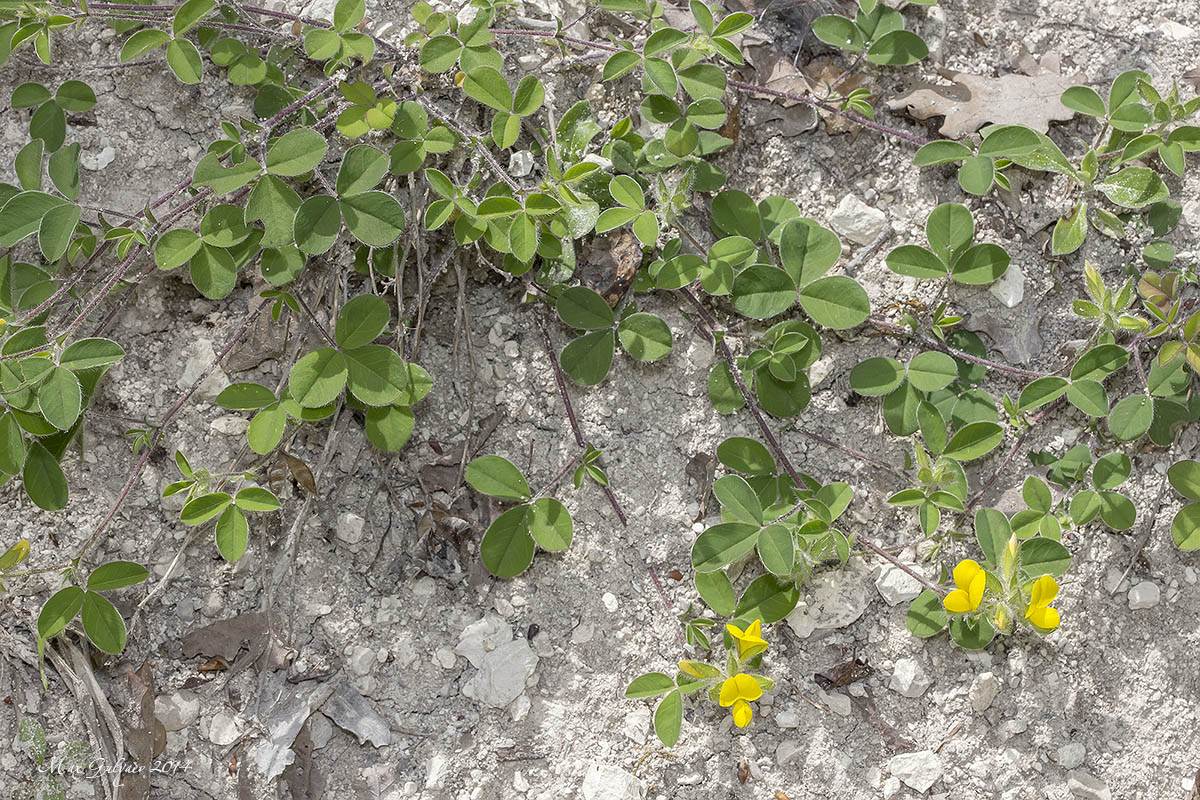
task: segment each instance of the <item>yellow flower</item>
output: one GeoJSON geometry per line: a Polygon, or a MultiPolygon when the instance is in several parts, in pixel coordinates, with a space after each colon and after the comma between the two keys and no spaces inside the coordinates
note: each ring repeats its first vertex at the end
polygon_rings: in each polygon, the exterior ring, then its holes
{"type": "Polygon", "coordinates": [[[719,701],[722,707],[732,707],[733,720],[737,727],[746,727],[752,719],[752,709],[748,701],[754,701],[762,696],[763,690],[757,681],[749,675],[742,673],[738,673],[725,680],[721,687],[719,701]]]}
{"type": "Polygon", "coordinates": [[[986,583],[986,573],[976,561],[969,559],[964,559],[953,569],[953,579],[957,588],[952,591],[944,598],[943,603],[946,610],[952,613],[964,613],[974,611],[978,609],[982,600],[986,583]]]}
{"type": "Polygon", "coordinates": [[[743,659],[764,652],[768,647],[768,643],[761,637],[761,620],[756,620],[743,631],[743,630],[731,624],[726,624],[726,630],[737,643],[739,659],[743,659]]]}
{"type": "Polygon", "coordinates": [[[1025,616],[1034,626],[1042,630],[1050,631],[1056,628],[1060,622],[1060,616],[1057,610],[1048,606],[1057,596],[1059,589],[1057,582],[1049,575],[1042,575],[1033,585],[1031,597],[1025,616]]]}

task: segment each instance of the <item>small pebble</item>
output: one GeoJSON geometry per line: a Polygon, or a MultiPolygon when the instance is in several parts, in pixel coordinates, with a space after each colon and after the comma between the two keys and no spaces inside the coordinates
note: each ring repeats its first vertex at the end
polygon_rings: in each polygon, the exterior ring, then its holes
{"type": "Polygon", "coordinates": [[[618,601],[615,595],[609,591],[603,594],[601,600],[606,610],[610,613],[615,613],[618,609],[618,601]]]}
{"type": "Polygon", "coordinates": [[[1142,581],[1130,589],[1128,593],[1128,605],[1131,610],[1148,609],[1157,606],[1160,601],[1160,591],[1158,586],[1150,581],[1142,581]]]}

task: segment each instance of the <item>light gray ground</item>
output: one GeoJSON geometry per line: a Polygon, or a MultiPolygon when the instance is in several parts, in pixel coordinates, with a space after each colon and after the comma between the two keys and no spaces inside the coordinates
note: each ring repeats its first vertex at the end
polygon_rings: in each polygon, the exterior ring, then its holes
{"type": "MultiPolygon", "coordinates": [[[[195,464],[226,470],[242,448],[244,420],[211,404],[220,376],[180,416],[95,557],[133,559],[152,567],[151,582],[122,596],[129,613],[182,553],[172,579],[136,618],[124,656],[95,660],[95,677],[122,719],[129,718],[126,674],[150,662],[175,773],[154,776],[154,797],[321,796],[295,787],[324,785],[324,797],[557,800],[915,797],[925,775],[935,798],[1187,798],[1200,762],[1200,560],[1175,550],[1167,530],[1178,500],[1163,484],[1166,465],[1198,448],[1195,429],[1184,434],[1172,453],[1138,451],[1130,491],[1144,518],[1163,500],[1146,546],[1125,579],[1144,520],[1127,536],[1092,527],[1068,541],[1075,560],[1058,602],[1064,624],[1046,639],[1023,633],[970,655],[940,637],[917,641],[904,629],[905,604],[889,606],[873,583],[881,565],[855,557],[846,570],[820,572],[808,600],[830,599],[818,617],[842,616],[803,639],[783,623],[770,628],[766,668],[778,681],[745,731],[708,703],[689,707],[680,744],[669,751],[653,739],[648,705],[622,698],[624,684],[644,670],[669,670],[682,655],[674,617],[696,600],[688,565],[701,493],[684,472],[690,459],[731,435],[758,436],[749,415],[721,418],[705,397],[711,349],[669,298],[644,299],[675,331],[675,354],[653,367],[619,359],[602,386],[571,392],[586,437],[598,446],[629,524],[624,527],[596,487],[558,490],[576,520],[574,545],[561,557],[542,555],[515,581],[493,581],[479,567],[477,541],[490,511],[467,504],[474,527],[456,540],[431,537],[420,521],[431,497],[416,483],[422,469],[444,460],[494,412],[499,422],[481,451],[506,455],[540,487],[576,452],[532,310],[520,305],[521,287],[471,264],[466,280],[466,327],[459,331],[453,268],[434,290],[418,360],[437,380],[408,446],[397,456],[376,455],[350,417],[302,431],[288,450],[318,471],[318,496],[296,540],[288,535],[305,496],[287,486],[285,512],[258,527],[248,555],[234,568],[219,559],[207,530],[195,536],[158,492],[177,476],[169,453],[181,446],[195,464]],[[284,668],[259,674],[244,651],[231,670],[198,677],[203,657],[185,657],[182,639],[203,625],[268,608],[284,668]],[[271,782],[257,776],[266,722],[308,718],[309,774],[271,782]],[[857,655],[876,673],[848,690],[820,691],[812,675],[857,655]],[[1150,583],[1161,596],[1154,607],[1130,610],[1150,583]],[[331,440],[329,469],[317,469],[331,440]]],[[[0,544],[29,537],[37,565],[69,555],[111,505],[133,461],[121,431],[161,415],[243,319],[252,288],[247,283],[226,302],[207,301],[175,276],[154,275],[112,332],[130,354],[101,385],[79,450],[66,458],[73,503],[61,513],[40,512],[11,484],[3,490],[0,544]]],[[[92,125],[70,129],[86,153],[84,196],[99,206],[132,210],[188,173],[222,120],[249,113],[248,98],[212,80],[199,90],[180,87],[161,66],[92,70],[117,62],[119,39],[88,26],[59,69],[37,67],[26,52],[3,70],[6,86],[84,75],[100,96],[92,125]]],[[[935,12],[909,13],[949,69],[1005,73],[1023,46],[1038,55],[1054,52],[1098,88],[1127,68],[1144,67],[1161,85],[1200,63],[1200,10],[1189,0],[1053,0],[973,4],[950,0],[935,12]]],[[[952,173],[911,168],[911,146],[866,132],[830,137],[822,128],[787,139],[755,128],[720,162],[735,186],[758,196],[783,193],[824,224],[847,192],[883,211],[894,232],[890,245],[919,241],[924,218],[938,202],[963,200],[952,173]]],[[[1084,329],[1070,313],[1086,256],[1113,282],[1140,252],[1093,236],[1082,252],[1054,264],[1043,256],[1049,221],[1064,211],[1057,182],[1035,176],[1005,220],[995,200],[971,201],[984,239],[1003,243],[1025,276],[1023,301],[1011,310],[986,291],[954,290],[951,303],[1010,341],[988,343],[1027,355],[1030,368],[1055,368],[1084,329]]],[[[803,426],[899,465],[906,447],[886,433],[875,402],[857,402],[847,372],[864,357],[913,353],[892,339],[828,334],[803,426]]],[[[0,674],[0,741],[13,742],[18,715],[37,718],[54,746],[88,738],[74,693],[54,669],[47,694],[16,654],[31,641],[27,625],[53,582],[15,581],[0,674]]],[[[920,535],[913,516],[885,505],[896,479],[793,433],[782,443],[802,471],[854,485],[853,530],[913,559],[920,535]]],[[[907,298],[931,301],[931,290],[894,277],[876,255],[856,269],[877,310],[907,298]]],[[[1193,156],[1191,178],[1168,182],[1187,210],[1174,240],[1185,262],[1196,260],[1200,212],[1193,156]]],[[[1059,449],[1094,436],[1066,412],[1035,430],[1028,449],[1059,449]]],[[[0,747],[0,789],[28,786],[34,771],[23,753],[0,747]]],[[[26,113],[5,113],[0,159],[6,165],[25,140],[26,113]]],[[[349,248],[336,248],[319,268],[357,294],[348,271],[349,248]]],[[[588,94],[609,122],[625,113],[620,86],[588,94]]],[[[227,379],[277,383],[280,361],[268,359],[227,379]]],[[[1001,476],[989,504],[1031,471],[1023,452],[1001,476]]],[[[799,44],[785,14],[765,26],[783,49],[799,44]]],[[[72,797],[98,797],[99,781],[78,775],[65,779],[72,797]]],[[[574,101],[580,80],[551,80],[560,109],[574,101]]],[[[923,67],[878,77],[886,97],[923,67]]],[[[1021,386],[994,372],[986,387],[998,396],[1021,386]]],[[[1054,133],[1062,143],[1093,132],[1077,121],[1054,133]]],[[[883,121],[927,134],[936,128],[879,112],[883,121]]],[[[378,5],[374,17],[407,26],[399,10],[378,5]]],[[[995,455],[977,466],[973,486],[998,464],[995,455]]],[[[738,326],[735,347],[753,330],[738,326]]]]}

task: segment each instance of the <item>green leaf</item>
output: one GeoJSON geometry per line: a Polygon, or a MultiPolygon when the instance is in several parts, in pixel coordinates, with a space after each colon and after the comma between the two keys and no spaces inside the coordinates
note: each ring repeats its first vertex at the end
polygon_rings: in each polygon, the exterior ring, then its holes
{"type": "Polygon", "coordinates": [[[1012,530],[1007,517],[1001,512],[995,509],[983,508],[976,511],[974,518],[974,524],[977,540],[987,562],[994,566],[1000,565],[1002,554],[1012,535],[1012,530]]]}
{"type": "Polygon", "coordinates": [[[763,524],[763,509],[757,494],[743,478],[737,475],[726,475],[715,482],[712,487],[712,491],[721,504],[723,515],[727,520],[754,524],[759,526],[763,524]]]}
{"type": "Polygon", "coordinates": [[[60,430],[68,430],[74,425],[82,410],[82,388],[78,379],[71,370],[59,366],[52,369],[47,377],[40,385],[37,392],[39,409],[46,420],[60,430]]]}
{"type": "Polygon", "coordinates": [[[1167,475],[1169,482],[1174,489],[1189,500],[1200,501],[1200,462],[1192,460],[1182,460],[1175,463],[1168,468],[1167,475]]]}
{"type": "Polygon", "coordinates": [[[920,147],[914,157],[914,165],[920,167],[961,161],[972,156],[974,151],[959,142],[948,140],[935,140],[920,147]]]}
{"type": "Polygon", "coordinates": [[[26,452],[26,448],[24,435],[13,413],[5,412],[0,417],[0,472],[15,475],[20,473],[24,467],[26,452]]]}
{"type": "Polygon", "coordinates": [[[949,621],[949,617],[942,603],[940,596],[931,590],[925,588],[910,605],[906,617],[906,625],[911,634],[919,638],[930,638],[945,629],[949,621]]]}
{"type": "Polygon", "coordinates": [[[1130,166],[1122,169],[1105,180],[1095,184],[1095,188],[1105,194],[1113,203],[1128,208],[1141,208],[1149,204],[1165,199],[1169,193],[1165,183],[1151,168],[1130,166]]]}
{"type": "Polygon", "coordinates": [[[407,381],[406,365],[395,350],[385,345],[369,345],[344,351],[348,372],[348,388],[363,403],[372,406],[385,406],[396,402],[403,392],[407,381]]]}
{"type": "Polygon", "coordinates": [[[739,618],[752,621],[759,620],[764,624],[771,624],[784,618],[796,607],[800,596],[799,590],[792,581],[782,580],[774,575],[767,574],[759,577],[751,583],[741,597],[735,610],[735,615],[739,618]]]}
{"type": "Polygon", "coordinates": [[[81,215],[81,208],[73,203],[55,207],[47,211],[40,221],[38,235],[39,247],[46,261],[52,263],[58,261],[67,251],[81,215]]]}
{"type": "Polygon", "coordinates": [[[41,189],[45,148],[45,142],[40,139],[33,139],[19,150],[14,162],[14,169],[22,189],[33,191],[37,191],[41,189]]]}
{"type": "Polygon", "coordinates": [[[183,38],[175,38],[167,45],[166,54],[167,64],[178,80],[182,83],[191,85],[199,83],[203,77],[203,62],[200,52],[190,40],[183,38]]]}
{"type": "Polygon", "coordinates": [[[39,106],[51,98],[51,93],[44,85],[34,82],[25,82],[16,87],[11,96],[10,101],[11,107],[15,109],[39,106]]]}
{"type": "Polygon", "coordinates": [[[172,36],[180,37],[196,25],[216,7],[216,0],[188,0],[176,8],[172,23],[172,36]]]}
{"type": "Polygon", "coordinates": [[[463,47],[457,38],[447,35],[440,35],[430,38],[421,48],[419,58],[420,65],[425,71],[436,74],[449,70],[457,63],[463,47]]]}
{"type": "Polygon", "coordinates": [[[181,521],[188,525],[199,525],[217,516],[232,503],[232,497],[226,492],[213,492],[198,496],[187,502],[181,511],[181,521]]]}
{"type": "Polygon", "coordinates": [[[642,55],[630,50],[620,50],[607,59],[602,71],[602,81],[608,81],[613,80],[630,71],[642,61],[642,55]]]}
{"type": "Polygon", "coordinates": [[[285,411],[279,403],[274,403],[260,410],[252,419],[247,430],[247,441],[253,451],[260,455],[264,455],[271,452],[278,444],[282,437],[286,423],[287,416],[285,411]]]}
{"type": "Polygon", "coordinates": [[[1070,216],[1061,219],[1056,222],[1052,235],[1052,254],[1057,255],[1064,255],[1075,251],[1082,245],[1087,233],[1087,212],[1088,206],[1086,200],[1081,199],[1070,216]]]}
{"type": "MultiPolygon", "coordinates": [[[[407,407],[394,405],[367,409],[365,429],[368,440],[377,448],[385,452],[395,452],[400,450],[411,436],[415,422],[413,412],[407,407]]],[[[410,364],[410,376],[409,383],[411,388],[411,368],[410,364]]]]}
{"type": "Polygon", "coordinates": [[[1003,276],[1010,264],[1010,256],[1001,246],[985,243],[975,245],[969,248],[958,257],[951,269],[952,279],[960,283],[970,285],[981,285],[989,283],[1003,276]]]}
{"type": "Polygon", "coordinates": [[[545,497],[536,500],[529,505],[526,521],[530,533],[538,545],[545,550],[553,552],[565,550],[570,546],[573,534],[573,525],[571,517],[565,506],[556,499],[545,497]]]}
{"type": "Polygon", "coordinates": [[[773,475],[776,468],[775,462],[767,448],[757,440],[741,437],[730,437],[721,442],[716,451],[718,460],[729,469],[748,475],[773,475]]]}
{"type": "Polygon", "coordinates": [[[780,524],[773,524],[762,529],[759,533],[757,541],[757,548],[762,565],[772,574],[783,576],[791,574],[795,567],[795,543],[792,532],[787,526],[780,524]]]}
{"type": "Polygon", "coordinates": [[[361,242],[372,247],[382,247],[392,244],[402,232],[405,222],[403,211],[398,201],[390,195],[380,191],[369,191],[343,197],[340,202],[341,212],[347,228],[361,242]]]}
{"type": "MultiPolygon", "coordinates": [[[[1106,455],[1097,460],[1093,468],[1092,478],[1096,488],[1103,491],[1114,489],[1126,481],[1131,473],[1131,462],[1128,456],[1119,452],[1114,452],[1106,455]]],[[[1170,470],[1168,470],[1168,479],[1170,479],[1170,470]]]]}
{"type": "Polygon", "coordinates": [[[207,298],[220,299],[231,293],[236,283],[237,267],[231,254],[228,250],[202,243],[200,250],[192,257],[189,267],[189,276],[196,289],[207,298]]]}
{"type": "Polygon", "coordinates": [[[43,640],[48,640],[64,630],[76,616],[82,607],[84,596],[84,590],[76,586],[68,586],[58,591],[47,600],[40,611],[37,622],[38,637],[43,640]]]}
{"type": "Polygon", "coordinates": [[[719,616],[725,617],[733,615],[736,600],[731,583],[727,575],[721,571],[712,572],[696,572],[694,582],[701,599],[719,616]]]}
{"type": "Polygon", "coordinates": [[[725,190],[718,193],[712,200],[711,211],[714,226],[726,235],[740,235],[754,242],[762,241],[763,229],[759,209],[752,199],[744,192],[733,190],[725,190]]]}
{"type": "Polygon", "coordinates": [[[144,582],[149,576],[149,572],[145,567],[132,562],[119,560],[106,563],[98,567],[90,573],[87,582],[87,589],[94,592],[115,590],[144,582]]]}
{"type": "Polygon", "coordinates": [[[974,236],[975,228],[971,212],[963,205],[955,203],[948,203],[937,206],[927,219],[925,231],[932,252],[948,266],[968,247],[974,236]]]}
{"type": "Polygon", "coordinates": [[[1097,381],[1084,379],[1072,383],[1067,391],[1067,397],[1069,402],[1078,409],[1089,416],[1096,417],[1106,416],[1109,412],[1109,405],[1107,393],[1102,384],[1097,381]]]}
{"type": "Polygon", "coordinates": [[[345,304],[339,314],[334,333],[335,339],[340,347],[347,350],[359,348],[371,343],[384,331],[390,321],[390,310],[386,301],[374,294],[365,294],[352,299],[345,304]]]}
{"type": "Polygon", "coordinates": [[[160,269],[172,269],[188,262],[201,248],[202,240],[196,233],[190,230],[181,228],[171,230],[160,236],[155,246],[155,262],[160,269]]]}
{"type": "Polygon", "coordinates": [[[1131,441],[1140,437],[1148,431],[1153,420],[1153,401],[1149,396],[1138,394],[1126,397],[1119,401],[1110,411],[1108,417],[1109,429],[1118,440],[1125,441],[1131,441]]]}
{"type": "Polygon", "coordinates": [[[1061,94],[1060,102],[1066,107],[1089,116],[1102,118],[1107,116],[1107,110],[1104,102],[1098,93],[1089,87],[1083,86],[1071,86],[1061,94]]]}
{"type": "Polygon", "coordinates": [[[988,129],[985,137],[979,149],[978,154],[995,158],[1020,156],[1031,153],[1041,145],[1041,140],[1037,132],[1023,125],[998,125],[988,129]]]}
{"type": "Polygon", "coordinates": [[[511,111],[513,104],[513,99],[511,90],[504,78],[497,70],[490,67],[478,67],[467,73],[462,83],[463,90],[473,99],[497,111],[506,112],[511,111]]]}
{"type": "Polygon", "coordinates": [[[365,17],[365,7],[364,0],[338,0],[334,9],[333,22],[334,30],[341,34],[352,30],[365,17]]]}
{"type": "Polygon", "coordinates": [[[643,674],[634,679],[627,687],[624,696],[630,699],[635,699],[658,696],[676,689],[675,681],[664,673],[653,672],[643,674]]]}
{"type": "Polygon", "coordinates": [[[300,127],[292,130],[280,137],[269,149],[266,160],[266,169],[268,173],[285,177],[293,177],[305,174],[316,168],[324,158],[327,148],[325,137],[311,128],[300,127]]]}
{"type": "Polygon", "coordinates": [[[320,348],[307,354],[294,364],[290,372],[288,383],[290,394],[303,408],[315,408],[329,404],[335,400],[344,388],[347,377],[347,367],[344,355],[330,348],[320,348]]]}
{"type": "Polygon", "coordinates": [[[0,247],[11,247],[38,231],[43,217],[52,209],[64,205],[66,201],[39,191],[23,191],[10,197],[0,210],[0,247]]]}
{"type": "Polygon", "coordinates": [[[248,546],[249,525],[245,512],[240,508],[234,505],[229,505],[221,513],[216,523],[214,531],[215,541],[218,551],[225,560],[231,563],[236,563],[244,554],[248,546]]]}
{"type": "Polygon", "coordinates": [[[1129,351],[1119,345],[1111,344],[1101,344],[1087,350],[1076,362],[1071,369],[1070,375],[1071,381],[1089,380],[1102,381],[1126,364],[1130,357],[1129,351]]]}
{"type": "Polygon", "coordinates": [[[779,233],[779,247],[781,264],[797,287],[803,287],[822,276],[837,262],[841,255],[841,245],[836,235],[810,219],[802,218],[789,220],[781,225],[779,233]]]}
{"type": "Polygon", "coordinates": [[[146,28],[133,33],[126,41],[122,47],[119,60],[124,63],[144,54],[170,41],[171,37],[164,31],[152,28],[146,28]]]}
{"type": "Polygon", "coordinates": [[[644,211],[638,215],[634,222],[633,230],[639,241],[645,246],[649,247],[654,246],[657,241],[659,234],[659,228],[657,216],[652,211],[644,211]]]}
{"type": "Polygon", "coordinates": [[[891,66],[903,66],[912,64],[928,56],[928,47],[918,35],[906,30],[895,30],[885,34],[872,43],[868,50],[866,60],[872,63],[891,66]]]}
{"type": "Polygon", "coordinates": [[[234,504],[239,508],[246,511],[265,512],[277,510],[281,507],[281,503],[275,494],[267,489],[250,485],[238,491],[234,498],[234,504]]]}
{"type": "Polygon", "coordinates": [[[812,320],[818,324],[832,329],[841,330],[852,328],[862,323],[871,314],[868,296],[860,284],[853,279],[845,276],[831,276],[818,279],[801,289],[799,296],[799,303],[812,320]]]}
{"type": "Polygon", "coordinates": [[[68,488],[65,476],[57,460],[40,441],[33,441],[30,445],[23,471],[23,479],[25,491],[33,503],[44,510],[54,511],[65,507],[68,501],[68,488]]]}
{"type": "Polygon", "coordinates": [[[995,163],[992,158],[985,156],[974,156],[963,161],[958,172],[958,180],[963,190],[971,194],[979,196],[985,195],[990,189],[993,183],[995,175],[995,163]]]}
{"type": "Polygon", "coordinates": [[[125,648],[127,632],[125,624],[120,614],[113,604],[101,595],[88,590],[84,595],[80,614],[83,627],[88,639],[101,651],[112,654],[120,654],[125,648]]]}
{"type": "Polygon", "coordinates": [[[38,138],[44,140],[46,149],[53,152],[60,148],[65,140],[66,130],[66,121],[64,109],[56,102],[46,102],[35,111],[29,123],[29,133],[31,138],[38,138]]]}
{"type": "Polygon", "coordinates": [[[297,192],[280,178],[272,175],[265,175],[256,182],[246,203],[244,214],[244,221],[247,225],[256,220],[263,221],[264,233],[260,243],[265,248],[290,248],[295,239],[294,232],[294,222],[296,214],[302,202],[297,192]]]}
{"type": "Polygon", "coordinates": [[[254,383],[233,383],[220,392],[213,402],[223,408],[231,410],[256,410],[264,408],[276,402],[275,394],[267,387],[254,383]]]}
{"type": "Polygon", "coordinates": [[[320,255],[333,246],[342,230],[342,213],[336,199],[326,194],[315,194],[305,200],[296,211],[292,225],[296,244],[301,250],[311,255],[320,255]]]}
{"type": "Polygon", "coordinates": [[[47,172],[55,187],[66,197],[73,202],[78,198],[80,178],[79,167],[80,144],[76,142],[66,147],[58,150],[50,156],[47,166],[47,172]]]}
{"type": "Polygon", "coordinates": [[[890,393],[902,383],[905,377],[905,367],[897,360],[887,357],[874,357],[858,363],[850,372],[850,384],[855,391],[865,396],[882,396],[890,393]]]}
{"type": "Polygon", "coordinates": [[[969,461],[982,457],[995,448],[1003,437],[1003,430],[998,424],[991,422],[973,422],[962,427],[953,435],[944,452],[945,456],[960,461],[969,461]]]}
{"type": "Polygon", "coordinates": [[[538,250],[538,226],[527,213],[519,213],[513,218],[509,228],[509,246],[512,250],[512,256],[523,263],[527,263],[538,250]]]}
{"type": "Polygon", "coordinates": [[[932,351],[927,351],[915,355],[910,361],[907,371],[908,380],[918,390],[929,392],[941,389],[948,385],[957,377],[958,368],[953,358],[943,353],[932,351]]]}
{"type": "Polygon", "coordinates": [[[1035,578],[1047,574],[1054,576],[1059,576],[1066,572],[1070,565],[1070,553],[1060,542],[1048,538],[1038,537],[1026,540],[1021,545],[1019,551],[1019,561],[1023,572],[1029,578],[1035,578]]]}
{"type": "Polygon", "coordinates": [[[527,506],[519,506],[503,513],[488,527],[480,544],[480,553],[485,566],[495,577],[510,578],[523,573],[532,563],[536,546],[526,522],[527,506]]]}
{"type": "Polygon", "coordinates": [[[683,715],[682,693],[674,690],[661,700],[654,714],[653,722],[656,735],[665,747],[673,747],[677,742],[680,734],[683,715]]]}
{"type": "Polygon", "coordinates": [[[968,650],[980,650],[987,646],[995,637],[996,632],[986,619],[981,618],[972,620],[966,617],[959,617],[949,622],[950,637],[961,647],[968,650]]]}
{"type": "Polygon", "coordinates": [[[564,347],[560,355],[562,369],[576,382],[584,386],[596,385],[607,375],[614,354],[615,340],[612,330],[600,330],[583,335],[573,340],[564,347]]]}
{"type": "Polygon", "coordinates": [[[248,157],[240,163],[227,168],[219,163],[217,154],[209,153],[197,163],[193,176],[193,183],[198,186],[211,186],[215,194],[220,195],[235,191],[248,183],[261,173],[261,165],[252,158],[248,157]]]}
{"type": "Polygon", "coordinates": [[[699,535],[693,546],[691,556],[693,568],[698,572],[712,572],[723,568],[745,556],[755,548],[758,539],[759,525],[735,522],[719,523],[708,528],[699,535]]]}
{"type": "Polygon", "coordinates": [[[756,264],[743,270],[735,277],[732,289],[732,304],[738,312],[753,319],[764,319],[783,313],[796,302],[796,287],[787,272],[772,265],[756,264]]]}
{"type": "Polygon", "coordinates": [[[697,64],[682,70],[678,71],[678,77],[685,91],[694,99],[712,98],[719,99],[725,92],[727,80],[724,70],[714,64],[697,64]]]}
{"type": "Polygon", "coordinates": [[[659,317],[650,313],[638,312],[625,317],[618,327],[618,333],[622,346],[630,355],[639,360],[648,362],[658,360],[670,352],[673,341],[670,327],[659,317]]]}
{"type": "Polygon", "coordinates": [[[1057,376],[1048,376],[1036,379],[1024,387],[1019,396],[1018,407],[1019,411],[1029,411],[1043,406],[1057,399],[1067,392],[1069,388],[1069,382],[1064,378],[1057,376]]]}
{"type": "Polygon", "coordinates": [[[863,33],[853,21],[844,16],[830,14],[816,18],[812,24],[812,32],[814,36],[824,43],[853,52],[861,51],[865,45],[863,33]]]}
{"type": "Polygon", "coordinates": [[[336,182],[336,191],[339,196],[355,194],[373,189],[387,173],[389,164],[388,156],[372,146],[363,144],[354,146],[347,150],[340,165],[336,182]]]}
{"type": "Polygon", "coordinates": [[[536,76],[527,75],[522,78],[513,97],[512,112],[522,117],[533,115],[542,105],[545,98],[545,88],[542,82],[536,76]]]}
{"type": "Polygon", "coordinates": [[[1173,518],[1171,528],[1172,537],[1177,547],[1185,551],[1192,551],[1200,549],[1200,503],[1195,502],[1184,506],[1173,518]]]}
{"type": "Polygon", "coordinates": [[[567,288],[561,294],[556,303],[556,309],[561,320],[570,327],[583,330],[598,330],[613,327],[614,318],[612,310],[601,296],[593,290],[581,286],[567,288]]]}
{"type": "Polygon", "coordinates": [[[530,499],[531,493],[529,486],[521,472],[508,460],[496,455],[487,455],[475,459],[468,464],[465,474],[465,478],[468,484],[481,493],[511,502],[524,502],[530,499]]]}
{"type": "Polygon", "coordinates": [[[936,255],[926,248],[915,245],[903,245],[892,250],[887,256],[885,260],[887,267],[897,274],[923,279],[934,279],[946,277],[948,273],[947,265],[936,255]]]}

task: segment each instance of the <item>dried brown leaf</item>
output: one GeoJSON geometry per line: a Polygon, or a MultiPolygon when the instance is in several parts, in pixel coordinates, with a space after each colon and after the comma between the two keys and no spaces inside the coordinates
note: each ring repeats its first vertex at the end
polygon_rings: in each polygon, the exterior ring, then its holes
{"type": "Polygon", "coordinates": [[[1085,83],[1083,72],[1061,75],[1058,55],[1047,54],[1040,62],[1026,51],[1013,66],[1023,74],[1015,72],[997,77],[983,76],[949,70],[938,70],[943,77],[953,82],[950,86],[917,82],[904,94],[886,103],[891,110],[903,110],[918,120],[940,115],[946,117],[939,132],[950,139],[959,139],[974,133],[986,123],[1023,124],[1041,132],[1047,132],[1050,121],[1068,121],[1075,113],[1060,102],[1060,95],[1071,86],[1085,83]]]}
{"type": "MultiPolygon", "coordinates": [[[[751,92],[750,96],[754,99],[771,101],[769,105],[751,104],[750,115],[753,119],[752,129],[761,132],[760,139],[768,133],[776,132],[786,137],[794,136],[812,129],[817,123],[817,113],[813,107],[798,101],[760,92],[751,92]],[[772,121],[778,125],[770,131],[762,131],[760,126],[772,121]]],[[[792,64],[791,60],[769,45],[748,47],[749,62],[754,66],[754,83],[776,91],[799,95],[809,95],[812,88],[807,78],[792,64]]]]}
{"type": "Polygon", "coordinates": [[[262,612],[249,612],[211,624],[187,634],[182,641],[182,649],[185,657],[190,658],[199,656],[220,658],[227,662],[232,662],[243,648],[260,653],[265,638],[268,636],[268,622],[266,614],[262,612]]]}
{"type": "Polygon", "coordinates": [[[131,714],[126,723],[125,747],[137,768],[128,771],[121,777],[121,797],[149,798],[152,761],[164,751],[166,744],[166,729],[154,713],[154,675],[149,664],[144,663],[139,669],[126,674],[131,697],[129,708],[131,714]]]}

